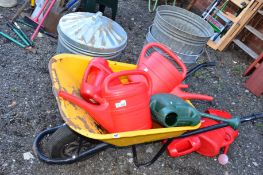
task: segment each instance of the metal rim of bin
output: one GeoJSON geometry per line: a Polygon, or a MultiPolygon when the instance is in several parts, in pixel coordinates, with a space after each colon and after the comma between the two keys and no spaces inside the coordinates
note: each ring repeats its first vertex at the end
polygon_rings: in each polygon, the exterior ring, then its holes
{"type": "Polygon", "coordinates": [[[206,38],[200,38],[200,37],[198,38],[194,36],[188,35],[183,34],[183,35],[179,33],[174,31],[173,29],[161,24],[159,20],[155,20],[154,23],[155,25],[159,30],[160,31],[165,34],[171,35],[172,37],[177,38],[184,41],[194,43],[201,43],[199,44],[206,42],[207,42],[208,39],[206,38]]]}
{"type": "Polygon", "coordinates": [[[193,55],[194,54],[199,54],[203,48],[205,46],[206,42],[197,43],[192,41],[190,41],[185,38],[180,38],[177,36],[171,36],[171,34],[170,34],[166,32],[166,33],[161,30],[154,24],[153,24],[149,31],[150,31],[151,35],[157,40],[162,43],[164,43],[168,46],[173,50],[181,53],[193,55]]]}
{"type": "Polygon", "coordinates": [[[167,28],[172,28],[173,30],[177,32],[177,31],[181,33],[178,34],[181,34],[187,37],[188,36],[192,37],[205,38],[210,38],[213,34],[213,30],[211,26],[203,19],[199,16],[193,13],[181,8],[174,6],[165,5],[161,5],[160,7],[159,5],[156,11],[156,15],[154,20],[160,21],[158,22],[165,25],[162,26],[170,26],[167,28]],[[188,22],[192,25],[198,28],[203,35],[199,35],[194,33],[191,33],[185,30],[184,31],[179,28],[179,27],[168,22],[162,17],[163,14],[168,15],[179,18],[182,18],[188,22]],[[197,21],[197,23],[192,22],[194,21],[197,21]]]}
{"type": "Polygon", "coordinates": [[[117,52],[117,53],[112,55],[102,54],[97,54],[91,53],[86,51],[76,50],[73,48],[67,45],[67,43],[61,38],[59,38],[58,41],[58,48],[60,47],[61,47],[65,50],[68,52],[60,51],[62,50],[60,49],[57,50],[58,53],[71,53],[83,55],[95,57],[102,57],[106,59],[111,59],[115,58],[121,54],[121,52],[117,52]]]}
{"type": "Polygon", "coordinates": [[[162,30],[162,27],[158,25],[154,25],[156,24],[155,22],[152,26],[152,29],[154,30],[151,30],[153,35],[158,35],[159,33],[159,32],[168,37],[171,37],[169,38],[180,40],[178,41],[183,42],[187,44],[194,45],[204,45],[204,42],[202,41],[197,41],[189,39],[179,35],[175,34],[169,30],[170,31],[166,31],[162,30]]]}
{"type": "MultiPolygon", "coordinates": [[[[202,55],[204,51],[204,49],[198,54],[188,54],[182,53],[175,51],[171,48],[169,49],[173,50],[174,53],[180,57],[183,62],[189,64],[196,63],[196,61],[200,55],[202,55]]],[[[159,41],[153,37],[150,31],[151,31],[151,27],[150,25],[149,30],[146,36],[146,43],[154,42],[158,42],[164,44],[166,43],[164,43],[159,41]]],[[[169,47],[168,45],[167,47],[169,47]]]]}
{"type": "MultiPolygon", "coordinates": [[[[177,28],[166,21],[162,17],[158,17],[156,14],[157,17],[154,19],[154,23],[164,30],[172,32],[180,36],[187,38],[191,38],[191,40],[202,41],[207,41],[207,38],[210,38],[213,34],[212,30],[209,35],[207,34],[207,36],[199,36],[195,35],[192,33],[188,33],[183,30],[177,28]]],[[[173,13],[162,13],[162,15],[164,15],[174,17],[185,21],[189,24],[190,24],[196,28],[201,31],[205,31],[208,33],[207,28],[203,28],[205,27],[202,25],[198,25],[198,23],[195,23],[192,18],[189,18],[189,16],[181,14],[176,12],[171,12],[173,13]]],[[[206,33],[204,32],[201,34],[206,33]]]]}

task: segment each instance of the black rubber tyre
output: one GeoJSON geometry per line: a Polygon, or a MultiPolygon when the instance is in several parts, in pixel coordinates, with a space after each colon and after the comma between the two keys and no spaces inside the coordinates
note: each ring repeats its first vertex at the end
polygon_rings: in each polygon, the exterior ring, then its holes
{"type": "Polygon", "coordinates": [[[65,152],[70,146],[71,145],[75,143],[73,142],[77,142],[80,136],[69,128],[67,125],[64,125],[56,131],[49,137],[46,147],[48,149],[48,153],[51,158],[65,158],[71,156],[73,155],[70,155],[65,152]]]}
{"type": "Polygon", "coordinates": [[[72,130],[66,125],[64,125],[54,132],[49,138],[46,145],[47,150],[50,158],[72,158],[73,156],[77,156],[81,153],[89,149],[94,148],[99,142],[96,140],[92,140],[94,139],[87,138],[77,133],[72,130]]]}

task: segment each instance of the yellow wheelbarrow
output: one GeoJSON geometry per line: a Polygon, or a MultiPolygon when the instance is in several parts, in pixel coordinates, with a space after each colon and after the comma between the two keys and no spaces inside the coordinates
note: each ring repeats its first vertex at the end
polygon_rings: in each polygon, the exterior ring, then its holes
{"type": "MultiPolygon", "coordinates": [[[[133,159],[136,166],[149,165],[156,161],[165,151],[172,139],[185,137],[190,135],[215,129],[216,127],[197,129],[200,127],[200,123],[195,126],[174,127],[164,128],[157,124],[153,124],[153,129],[115,133],[108,133],[100,127],[86,111],[71,103],[58,97],[58,91],[62,90],[79,96],[79,88],[85,70],[92,58],[91,57],[68,54],[61,54],[52,58],[49,63],[49,71],[52,82],[53,93],[56,98],[60,112],[65,124],[52,128],[44,130],[35,138],[33,146],[34,151],[41,161],[53,164],[59,164],[72,163],[79,160],[93,155],[113,146],[118,147],[132,146],[134,159],[133,159]],[[168,139],[157,154],[148,163],[138,163],[135,145],[143,143],[156,141],[168,139]],[[46,135],[51,135],[47,147],[50,156],[46,156],[41,148],[41,142],[46,135]],[[184,132],[194,130],[186,133],[184,132]]],[[[136,68],[136,65],[112,61],[108,61],[110,66],[114,72],[125,70],[131,70],[136,68]]],[[[223,127],[227,125],[223,124],[218,127],[223,127]]]]}

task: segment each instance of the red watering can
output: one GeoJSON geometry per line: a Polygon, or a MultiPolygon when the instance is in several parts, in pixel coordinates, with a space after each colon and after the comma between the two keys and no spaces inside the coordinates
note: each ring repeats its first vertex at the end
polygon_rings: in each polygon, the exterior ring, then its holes
{"type": "Polygon", "coordinates": [[[132,70],[128,71],[123,71],[111,74],[107,76],[102,87],[102,98],[98,97],[99,104],[95,104],[89,103],[77,97],[72,95],[65,92],[60,91],[58,95],[63,98],[77,105],[85,110],[104,128],[110,133],[117,132],[121,132],[137,130],[150,129],[152,126],[152,124],[149,105],[152,86],[151,78],[146,72],[138,70],[132,70]],[[141,76],[146,79],[147,84],[143,82],[137,81],[132,81],[128,80],[128,82],[124,83],[119,82],[117,85],[114,81],[119,80],[120,77],[132,75],[141,76]]]}
{"type": "Polygon", "coordinates": [[[93,103],[98,103],[98,101],[102,98],[98,98],[101,97],[101,87],[105,78],[113,72],[109,66],[107,60],[106,60],[103,58],[94,58],[89,64],[85,71],[82,81],[80,89],[80,95],[87,101],[93,103]]]}
{"type": "Polygon", "coordinates": [[[213,99],[213,97],[207,95],[192,93],[182,91],[182,89],[188,88],[188,85],[186,84],[181,84],[177,86],[170,92],[170,93],[179,97],[185,100],[201,100],[212,101],[213,99]]]}
{"type": "MultiPolygon", "coordinates": [[[[148,73],[150,76],[152,80],[153,84],[152,94],[161,93],[168,93],[172,91],[172,89],[181,83],[185,77],[187,72],[186,66],[184,64],[173,52],[163,45],[158,43],[152,42],[145,46],[141,52],[138,64],[138,70],[142,70],[148,73]],[[153,47],[165,53],[174,60],[177,65],[181,68],[182,72],[180,72],[172,62],[167,59],[169,58],[167,58],[157,51],[153,51],[149,56],[146,56],[147,51],[151,48],[153,48],[153,47]]],[[[136,76],[132,76],[131,79],[136,80],[141,79],[140,77],[136,76]]]]}
{"type": "MultiPolygon", "coordinates": [[[[212,157],[217,155],[220,153],[220,149],[224,147],[224,154],[226,154],[228,150],[230,145],[238,135],[238,131],[233,129],[229,126],[227,127],[226,127],[207,132],[193,136],[176,140],[173,140],[171,144],[167,147],[167,151],[170,156],[173,157],[177,157],[185,155],[195,151],[200,154],[206,156],[212,157]]],[[[218,116],[223,118],[230,119],[231,117],[232,116],[228,113],[224,111],[215,109],[207,109],[206,113],[218,116]]],[[[201,125],[201,128],[214,125],[219,123],[220,122],[210,119],[206,118],[202,118],[203,121],[201,125]]]]}

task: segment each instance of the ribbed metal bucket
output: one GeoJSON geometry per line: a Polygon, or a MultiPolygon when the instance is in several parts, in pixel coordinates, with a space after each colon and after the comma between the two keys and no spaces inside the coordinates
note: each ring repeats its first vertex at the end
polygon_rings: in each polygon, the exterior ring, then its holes
{"type": "MultiPolygon", "coordinates": [[[[154,37],[151,32],[152,25],[151,27],[150,25],[149,30],[146,36],[145,44],[152,42],[158,42],[164,44],[172,50],[183,62],[187,64],[191,64],[196,63],[196,61],[198,58],[203,52],[203,50],[198,54],[186,54],[175,51],[175,50],[165,43],[161,42],[155,38],[154,37]]],[[[163,54],[171,60],[172,60],[169,56],[164,53],[161,54],[163,54]]],[[[158,52],[162,52],[160,50],[156,49],[158,52]]],[[[150,50],[149,52],[151,52],[150,50]]]]}
{"type": "Polygon", "coordinates": [[[184,54],[189,55],[197,55],[201,53],[206,44],[209,39],[213,34],[213,30],[211,26],[203,19],[197,15],[184,9],[174,6],[164,5],[157,8],[156,15],[154,19],[154,23],[152,27],[150,32],[155,39],[164,44],[170,47],[173,51],[184,54]]]}

